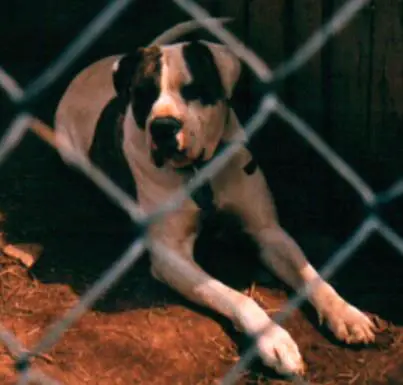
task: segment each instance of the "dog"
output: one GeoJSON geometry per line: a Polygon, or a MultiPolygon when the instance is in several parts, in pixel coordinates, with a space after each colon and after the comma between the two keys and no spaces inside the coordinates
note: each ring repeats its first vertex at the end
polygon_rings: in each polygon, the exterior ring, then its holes
{"type": "MultiPolygon", "coordinates": [[[[135,182],[140,206],[147,214],[155,210],[193,177],[196,170],[215,156],[225,144],[244,140],[244,132],[234,110],[229,102],[241,72],[241,62],[225,45],[202,40],[173,42],[182,34],[198,27],[197,22],[189,22],[186,29],[177,26],[172,29],[178,33],[167,33],[153,44],[132,53],[104,58],[84,69],[71,83],[60,101],[56,114],[56,136],[67,140],[77,149],[86,154],[90,152],[98,119],[108,102],[115,98],[121,107],[120,119],[109,130],[122,130],[122,152],[135,182]]],[[[218,210],[229,210],[241,218],[246,229],[258,243],[262,263],[295,291],[315,281],[315,288],[308,295],[308,299],[318,312],[320,320],[326,323],[339,340],[349,343],[371,343],[375,337],[375,326],[367,316],[340,296],[330,284],[321,278],[294,240],[279,224],[272,197],[263,175],[246,146],[242,147],[210,181],[211,201],[218,210]]],[[[304,361],[296,343],[287,331],[273,321],[254,300],[220,282],[203,271],[193,258],[193,246],[198,233],[198,219],[206,204],[195,198],[189,197],[176,209],[149,226],[149,237],[157,245],[151,248],[151,263],[152,275],[195,303],[212,309],[230,319],[235,327],[257,338],[257,347],[263,362],[281,374],[304,374],[305,368],[304,361]],[[176,252],[181,258],[170,258],[164,251],[164,247],[176,252]]]]}

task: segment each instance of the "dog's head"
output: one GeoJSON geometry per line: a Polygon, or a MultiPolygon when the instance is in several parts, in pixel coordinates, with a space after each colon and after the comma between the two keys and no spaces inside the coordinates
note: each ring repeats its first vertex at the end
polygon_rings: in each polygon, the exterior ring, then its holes
{"type": "Polygon", "coordinates": [[[211,158],[221,138],[224,134],[229,112],[228,100],[240,75],[240,62],[224,45],[202,41],[196,41],[169,45],[140,48],[133,54],[123,56],[114,66],[114,85],[118,96],[126,103],[131,105],[134,118],[139,128],[144,129],[151,155],[157,167],[169,162],[173,167],[183,167],[199,159],[207,160],[211,158]]]}

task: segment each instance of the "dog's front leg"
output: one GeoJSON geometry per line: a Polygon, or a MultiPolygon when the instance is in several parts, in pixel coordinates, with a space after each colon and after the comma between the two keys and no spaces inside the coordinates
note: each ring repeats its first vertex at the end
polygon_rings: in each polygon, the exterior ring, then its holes
{"type": "Polygon", "coordinates": [[[262,248],[261,255],[264,263],[278,275],[282,279],[293,288],[297,290],[307,285],[312,284],[312,290],[309,291],[308,298],[318,311],[320,319],[326,321],[328,325],[338,338],[349,343],[366,343],[371,342],[374,338],[374,326],[370,319],[355,307],[344,300],[329,283],[322,279],[312,265],[308,263],[302,251],[291,237],[282,229],[278,226],[274,226],[256,231],[255,235],[262,248]]]}
{"type": "Polygon", "coordinates": [[[257,345],[261,357],[264,362],[280,373],[287,374],[301,374],[304,370],[304,364],[297,346],[287,331],[273,322],[254,300],[227,286],[210,276],[195,263],[192,257],[194,234],[189,235],[185,238],[172,237],[168,231],[165,237],[157,236],[152,243],[151,254],[153,276],[176,290],[188,299],[200,305],[208,307],[229,318],[235,326],[251,336],[258,336],[257,345]]]}
{"type": "Polygon", "coordinates": [[[322,279],[295,242],[279,225],[272,198],[262,173],[258,167],[250,172],[245,172],[244,166],[251,157],[246,149],[239,152],[228,168],[221,173],[215,182],[216,190],[220,194],[221,204],[229,207],[242,216],[246,226],[250,233],[255,236],[261,247],[261,256],[266,266],[272,270],[285,282],[294,289],[297,290],[312,283],[316,284],[307,297],[316,308],[321,318],[326,321],[329,326],[338,338],[347,342],[368,342],[374,340],[374,325],[367,316],[344,300],[329,283],[322,279]]]}

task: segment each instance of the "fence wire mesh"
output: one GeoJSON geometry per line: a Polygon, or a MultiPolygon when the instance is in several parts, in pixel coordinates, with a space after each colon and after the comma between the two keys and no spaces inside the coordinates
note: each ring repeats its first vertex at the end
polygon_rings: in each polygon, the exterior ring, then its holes
{"type": "MultiPolygon", "coordinates": [[[[322,277],[328,278],[376,231],[403,255],[403,239],[377,216],[375,208],[390,202],[403,194],[403,180],[399,180],[388,189],[378,194],[330,147],[316,133],[312,128],[286,106],[272,91],[271,84],[288,76],[299,69],[361,10],[369,4],[369,0],[349,0],[289,59],[272,72],[264,61],[209,15],[207,11],[192,0],[172,0],[227,46],[250,67],[262,84],[264,92],[256,111],[244,126],[247,140],[261,128],[271,114],[276,114],[322,156],[341,178],[345,179],[358,194],[369,209],[368,216],[351,236],[327,261],[319,272],[322,277]]],[[[64,51],[61,55],[24,89],[0,67],[0,85],[17,108],[18,112],[2,137],[0,145],[0,165],[15,148],[30,129],[50,145],[58,148],[65,162],[79,169],[125,211],[129,214],[132,220],[146,229],[148,224],[176,208],[194,191],[221,169],[245,142],[239,141],[228,145],[223,152],[207,165],[182,189],[172,196],[170,200],[153,212],[146,215],[135,201],[123,191],[84,155],[64,140],[56,141],[50,128],[27,111],[30,102],[41,95],[54,82],[109,28],[116,19],[134,0],[113,0],[64,51]]],[[[152,247],[164,251],[165,258],[182,260],[176,253],[159,244],[152,244],[145,230],[143,235],[135,239],[129,247],[81,298],[78,304],[65,313],[63,318],[51,325],[37,344],[28,350],[17,339],[11,332],[0,325],[0,339],[7,347],[15,361],[16,367],[20,373],[19,384],[27,384],[33,381],[46,385],[60,383],[41,372],[30,367],[31,358],[43,353],[52,347],[69,327],[138,260],[144,251],[152,247]]],[[[222,379],[221,384],[233,384],[257,354],[256,340],[222,379]]],[[[302,287],[280,312],[274,320],[281,324],[307,297],[308,292],[314,288],[315,281],[308,287],[302,287]]],[[[298,383],[305,383],[299,378],[293,378],[298,383]]]]}

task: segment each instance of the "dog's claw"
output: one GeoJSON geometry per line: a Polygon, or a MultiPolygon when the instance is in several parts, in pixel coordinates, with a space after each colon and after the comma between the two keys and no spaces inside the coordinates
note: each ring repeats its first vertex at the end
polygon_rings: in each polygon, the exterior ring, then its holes
{"type": "Polygon", "coordinates": [[[337,338],[349,344],[366,343],[372,343],[375,339],[375,333],[376,327],[369,317],[355,307],[343,301],[335,307],[333,307],[331,312],[327,312],[324,316],[329,327],[333,332],[337,338]]]}
{"type": "Polygon", "coordinates": [[[305,365],[297,345],[287,331],[282,328],[278,325],[273,323],[267,330],[267,331],[258,337],[257,344],[263,362],[275,370],[280,374],[289,375],[303,375],[305,371],[305,365]]]}

